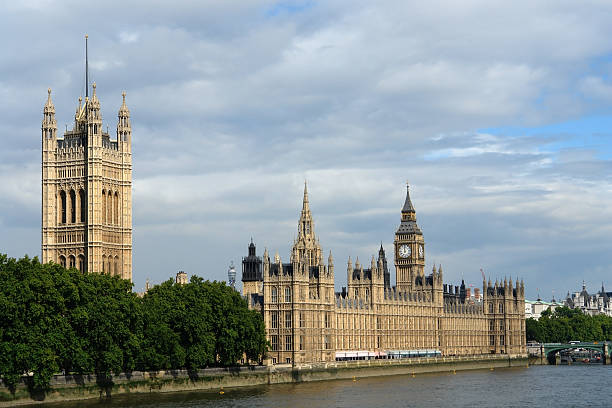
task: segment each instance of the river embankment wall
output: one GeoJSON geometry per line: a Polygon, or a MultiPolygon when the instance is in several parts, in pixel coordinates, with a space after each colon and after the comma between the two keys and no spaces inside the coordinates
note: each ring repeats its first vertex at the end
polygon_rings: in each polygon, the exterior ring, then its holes
{"type": "Polygon", "coordinates": [[[0,389],[0,407],[108,397],[114,395],[138,393],[171,392],[203,390],[219,392],[226,388],[257,386],[261,385],[347,379],[394,375],[415,375],[429,373],[455,372],[465,370],[489,369],[526,366],[528,362],[527,355],[483,355],[479,356],[465,356],[418,358],[391,360],[335,361],[335,362],[292,365],[257,366],[222,368],[214,368],[190,371],[186,370],[173,370],[150,372],[139,372],[123,373],[112,377],[112,382],[101,385],[95,375],[55,375],[51,381],[51,389],[44,394],[35,395],[29,392],[26,377],[12,393],[4,385],[0,389]]]}

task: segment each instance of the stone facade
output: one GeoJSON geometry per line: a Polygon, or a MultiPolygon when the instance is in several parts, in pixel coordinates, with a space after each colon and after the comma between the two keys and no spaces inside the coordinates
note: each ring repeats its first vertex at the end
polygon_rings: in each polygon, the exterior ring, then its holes
{"type": "Polygon", "coordinates": [[[592,295],[587,292],[585,283],[583,281],[582,291],[570,294],[568,291],[564,304],[564,305],[572,309],[580,309],[585,314],[593,316],[603,314],[603,315],[612,316],[612,300],[611,302],[612,292],[606,292],[602,283],[601,291],[592,295]]]}
{"type": "Polygon", "coordinates": [[[107,132],[103,131],[100,102],[96,94],[96,86],[94,82],[92,97],[86,96],[84,103],[80,97],[72,129],[65,132],[63,138],[58,138],[54,107],[49,89],[42,122],[42,261],[46,263],[51,261],[86,272],[108,273],[132,280],[132,167],[130,114],[125,102],[125,93],[123,93],[123,103],[119,109],[116,139],[112,140],[107,132]]]}
{"type": "Polygon", "coordinates": [[[384,357],[403,350],[435,350],[443,355],[526,354],[524,284],[517,281],[483,282],[483,298],[470,301],[464,283],[456,287],[444,284],[442,267],[434,267],[431,274],[425,275],[425,241],[416,221],[416,214],[408,192],[401,213],[401,222],[394,239],[394,256],[397,286],[391,287],[385,252],[381,244],[377,258],[372,257],[367,267],[349,258],[347,265],[347,287],[340,292],[334,292],[334,262],[331,251],[325,265],[321,247],[315,232],[307,190],[305,185],[302,211],[298,224],[298,236],[294,243],[289,263],[283,263],[277,253],[272,261],[266,248],[262,259],[256,255],[255,245],[251,242],[248,256],[243,259],[243,293],[250,307],[262,311],[271,348],[269,355],[273,363],[294,363],[332,361],[343,355],[363,355],[384,357]]]}

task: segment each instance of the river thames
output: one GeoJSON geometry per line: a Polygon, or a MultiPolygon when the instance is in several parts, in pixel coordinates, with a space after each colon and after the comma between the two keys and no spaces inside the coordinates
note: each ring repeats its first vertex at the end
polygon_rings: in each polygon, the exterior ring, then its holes
{"type": "Polygon", "coordinates": [[[297,408],[336,407],[356,408],[361,407],[565,407],[612,407],[612,397],[608,391],[612,383],[612,366],[592,365],[588,366],[536,366],[521,368],[469,371],[449,373],[381,377],[346,380],[276,385],[224,390],[224,395],[217,392],[187,392],[163,394],[156,393],[114,397],[109,401],[93,400],[47,405],[51,407],[85,408],[94,407],[184,408],[241,407],[247,408],[264,407],[293,407],[297,408]]]}

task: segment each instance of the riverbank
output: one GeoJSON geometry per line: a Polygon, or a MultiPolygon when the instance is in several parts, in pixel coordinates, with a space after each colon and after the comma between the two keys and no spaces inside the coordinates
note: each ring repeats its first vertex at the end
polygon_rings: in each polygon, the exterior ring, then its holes
{"type": "Polygon", "coordinates": [[[501,355],[484,355],[464,357],[417,358],[398,360],[383,360],[349,361],[310,364],[238,367],[232,368],[216,368],[193,371],[179,370],[152,372],[135,372],[114,376],[111,384],[100,386],[94,375],[58,375],[53,377],[50,391],[44,395],[30,395],[25,381],[19,385],[13,394],[4,386],[0,392],[0,407],[107,397],[114,395],[140,393],[160,393],[183,391],[208,390],[220,391],[224,388],[244,387],[271,384],[291,383],[373,377],[407,374],[417,374],[471,370],[527,366],[527,356],[501,355]]]}

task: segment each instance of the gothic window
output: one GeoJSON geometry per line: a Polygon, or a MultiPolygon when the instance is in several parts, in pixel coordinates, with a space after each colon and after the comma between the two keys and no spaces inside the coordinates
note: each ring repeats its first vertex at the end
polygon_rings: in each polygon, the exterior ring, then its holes
{"type": "Polygon", "coordinates": [[[504,321],[500,321],[499,324],[500,322],[499,327],[499,329],[503,331],[504,329],[504,321]]]}
{"type": "Polygon", "coordinates": [[[503,313],[504,310],[503,303],[500,303],[499,306],[499,313],[503,313]]]}
{"type": "Polygon", "coordinates": [[[325,335],[324,338],[324,348],[326,349],[330,349],[330,337],[329,335],[325,335]]]}
{"type": "Polygon", "coordinates": [[[114,274],[119,276],[120,272],[119,257],[117,256],[115,256],[114,261],[114,274]]]}
{"type": "Polygon", "coordinates": [[[74,190],[70,190],[70,222],[72,223],[76,223],[76,195],[74,190]]]}
{"type": "Polygon", "coordinates": [[[494,320],[490,320],[489,323],[489,329],[490,331],[494,331],[494,320]]]}
{"type": "Polygon", "coordinates": [[[66,195],[65,191],[61,191],[60,194],[60,203],[61,209],[60,207],[61,215],[61,223],[64,224],[66,223],[66,195]]]}
{"type": "Polygon", "coordinates": [[[271,347],[272,351],[278,351],[278,335],[272,335],[271,338],[271,347]]]}
{"type": "Polygon", "coordinates": [[[494,307],[492,303],[489,303],[489,313],[493,313],[494,311],[494,307]]]}
{"type": "Polygon", "coordinates": [[[299,327],[305,327],[304,314],[303,312],[300,312],[299,317],[299,327]]]}
{"type": "Polygon", "coordinates": [[[113,205],[112,202],[112,193],[109,189],[107,199],[108,200],[107,207],[108,214],[107,215],[107,222],[108,224],[112,224],[113,205]]]}
{"type": "Polygon", "coordinates": [[[272,287],[271,290],[271,303],[277,303],[278,299],[277,287],[272,287]]]}
{"type": "Polygon", "coordinates": [[[324,316],[324,320],[325,328],[329,328],[329,314],[326,312],[324,316]]]}
{"type": "Polygon", "coordinates": [[[75,268],[76,266],[76,261],[74,255],[70,255],[69,258],[69,268],[75,268]]]}
{"type": "Polygon", "coordinates": [[[304,340],[304,336],[302,335],[300,335],[299,340],[299,349],[300,351],[304,350],[305,343],[304,340]]]}
{"type": "Polygon", "coordinates": [[[83,189],[79,190],[80,211],[80,222],[85,222],[86,220],[86,216],[87,200],[83,189]]]}
{"type": "Polygon", "coordinates": [[[290,311],[286,311],[288,312],[285,312],[285,328],[291,328],[292,326],[292,314],[290,311]]]}
{"type": "Polygon", "coordinates": [[[82,254],[78,256],[78,267],[79,271],[84,272],[86,272],[85,261],[85,259],[83,255],[82,254]]]}
{"type": "Polygon", "coordinates": [[[505,337],[504,335],[500,335],[500,344],[501,346],[505,345],[505,337]]]}
{"type": "Polygon", "coordinates": [[[102,257],[102,273],[103,273],[107,272],[106,267],[106,257],[104,254],[102,257]]]}
{"type": "Polygon", "coordinates": [[[114,222],[117,226],[119,224],[118,219],[119,221],[119,213],[118,209],[119,205],[119,197],[117,192],[115,192],[114,199],[114,206],[113,204],[114,211],[114,222]]]}
{"type": "Polygon", "coordinates": [[[490,346],[494,346],[495,344],[495,337],[494,335],[490,335],[490,346]]]}
{"type": "Polygon", "coordinates": [[[285,338],[285,351],[292,351],[292,336],[290,335],[286,335],[285,338]]]}
{"type": "Polygon", "coordinates": [[[291,288],[289,287],[285,287],[285,302],[290,302],[292,301],[291,296],[291,288]]]}
{"type": "Polygon", "coordinates": [[[357,299],[359,297],[359,293],[357,288],[356,287],[354,291],[355,293],[355,298],[357,299]]]}
{"type": "Polygon", "coordinates": [[[61,255],[59,258],[59,262],[61,266],[65,268],[66,266],[66,260],[65,256],[61,255]]]}
{"type": "Polygon", "coordinates": [[[366,288],[365,291],[365,297],[368,298],[369,298],[369,288],[366,288]]]}
{"type": "Polygon", "coordinates": [[[106,198],[106,190],[103,189],[102,192],[102,222],[105,223],[107,222],[106,215],[107,210],[106,209],[107,205],[106,198]]]}
{"type": "Polygon", "coordinates": [[[276,329],[278,328],[278,312],[271,312],[271,328],[276,329]]]}

